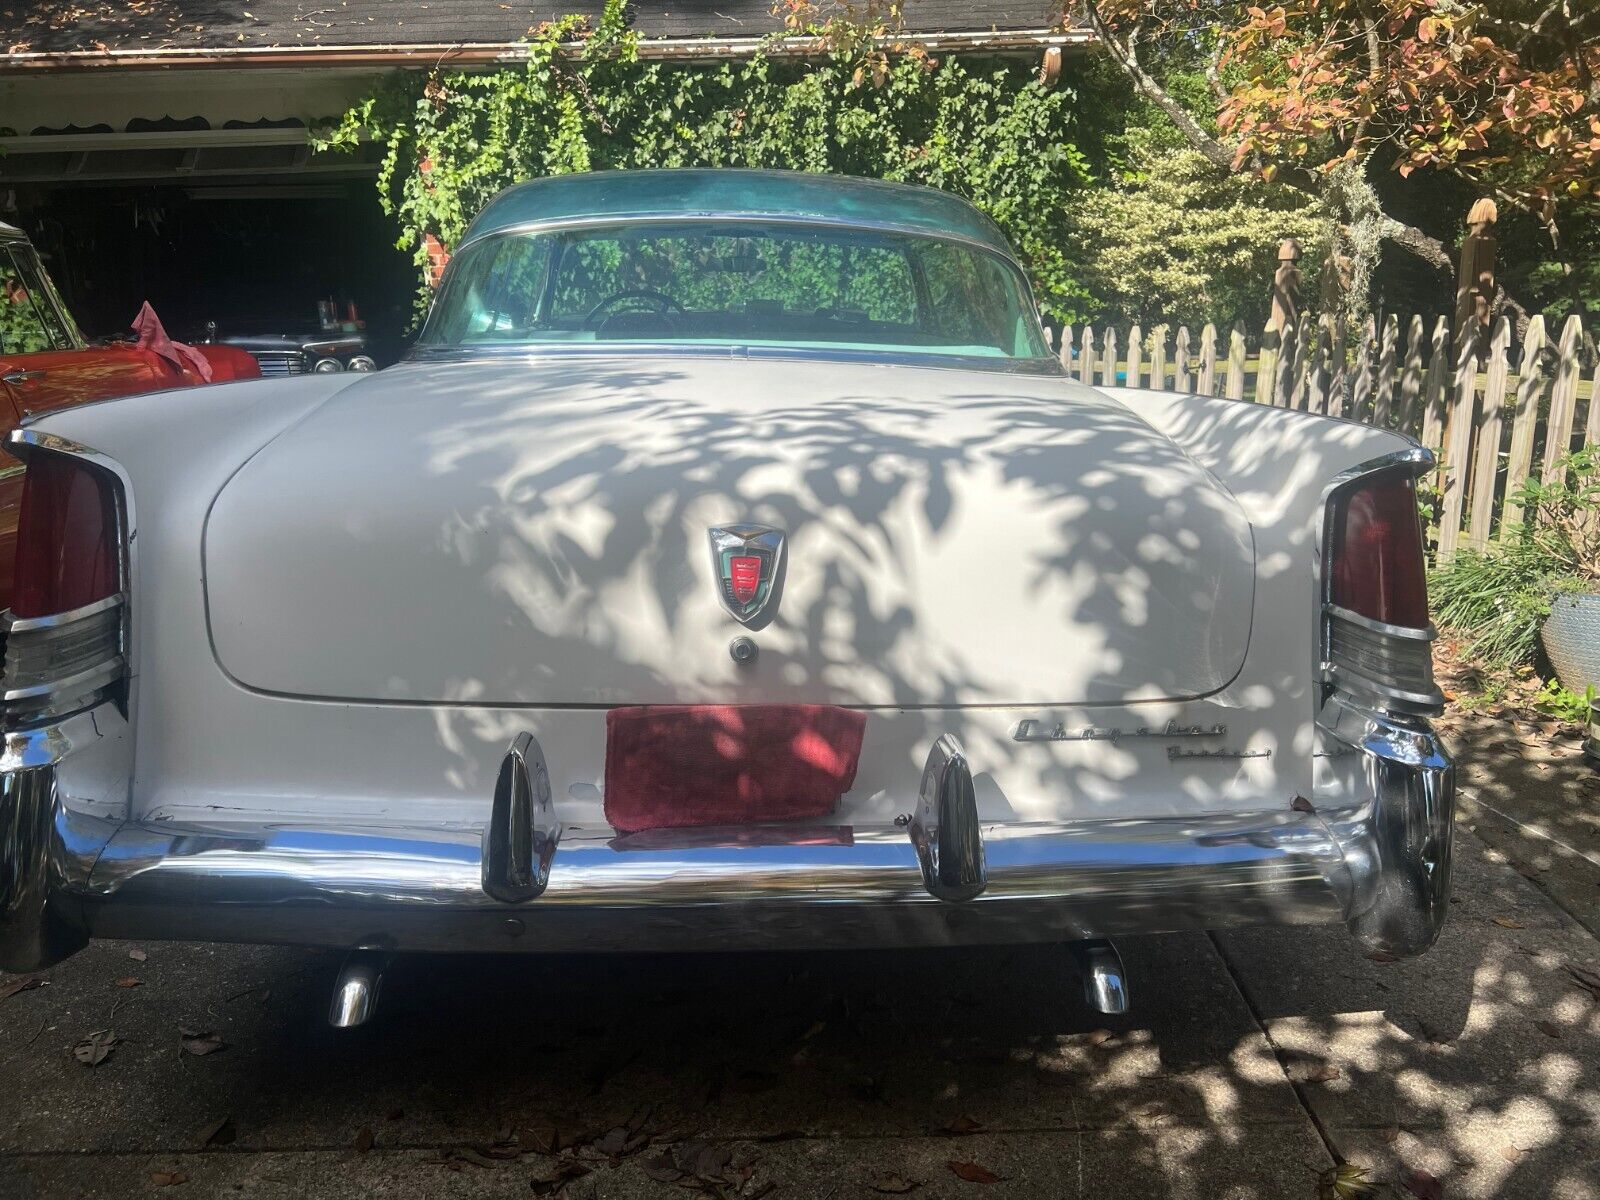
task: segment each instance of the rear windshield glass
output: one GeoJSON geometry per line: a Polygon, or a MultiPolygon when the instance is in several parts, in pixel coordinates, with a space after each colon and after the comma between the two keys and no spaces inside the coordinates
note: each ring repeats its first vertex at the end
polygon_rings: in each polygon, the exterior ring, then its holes
{"type": "Polygon", "coordinates": [[[495,236],[468,247],[454,262],[419,343],[436,346],[637,341],[893,350],[968,356],[1031,358],[1047,355],[1035,311],[1016,266],[985,249],[931,237],[773,223],[686,222],[669,224],[643,223],[495,236]]]}

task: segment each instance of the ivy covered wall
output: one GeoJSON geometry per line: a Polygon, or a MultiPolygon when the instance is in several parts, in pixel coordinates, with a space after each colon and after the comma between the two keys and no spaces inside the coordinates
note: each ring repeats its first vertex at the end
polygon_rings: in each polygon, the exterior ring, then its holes
{"type": "Polygon", "coordinates": [[[1042,307],[1058,319],[1082,318],[1087,300],[1068,252],[1065,219],[1069,196],[1095,174],[1074,141],[1076,92],[1070,84],[1044,87],[1029,60],[930,56],[917,49],[878,49],[866,28],[831,26],[822,32],[826,54],[805,59],[761,53],[747,60],[699,64],[642,60],[618,0],[611,0],[594,29],[571,17],[537,31],[526,63],[494,72],[450,71],[398,74],[318,137],[320,146],[351,146],[361,136],[378,138],[387,148],[379,183],[383,203],[402,225],[401,246],[416,252],[419,278],[427,277],[426,233],[452,246],[487,199],[509,183],[550,174],[613,168],[716,166],[785,168],[869,176],[942,187],[975,201],[1003,227],[1029,266],[1042,307]],[[580,39],[584,46],[577,55],[558,49],[580,39]]]}

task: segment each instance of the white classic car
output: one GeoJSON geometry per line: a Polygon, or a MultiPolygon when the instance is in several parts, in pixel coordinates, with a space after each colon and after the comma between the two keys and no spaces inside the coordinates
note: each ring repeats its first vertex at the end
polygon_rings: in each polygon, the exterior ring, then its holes
{"type": "Polygon", "coordinates": [[[1407,439],[1372,427],[1219,398],[1082,387],[1050,355],[1026,280],[996,226],[961,200],[930,189],[780,172],[674,171],[575,175],[516,186],[489,203],[457,250],[415,350],[393,369],[129,397],[29,421],[9,445],[27,463],[13,610],[6,615],[4,788],[0,808],[0,967],[26,971],[61,959],[93,937],[286,943],[348,950],[331,1013],[337,1025],[367,1017],[386,955],[410,951],[619,951],[1051,941],[1077,950],[1090,1001],[1111,1012],[1128,1003],[1113,937],[1256,923],[1343,923],[1369,949],[1415,955],[1435,941],[1448,908],[1454,771],[1426,719],[1437,707],[1414,480],[1431,459],[1407,439]]]}

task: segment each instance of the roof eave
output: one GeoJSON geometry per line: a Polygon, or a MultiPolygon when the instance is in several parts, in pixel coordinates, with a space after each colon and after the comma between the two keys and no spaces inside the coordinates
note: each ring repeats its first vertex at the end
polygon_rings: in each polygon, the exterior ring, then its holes
{"type": "MultiPolygon", "coordinates": [[[[397,43],[362,45],[193,47],[14,52],[0,56],[0,72],[85,70],[290,68],[313,66],[417,67],[426,65],[483,66],[527,61],[530,46],[526,41],[481,43],[397,43]]],[[[904,33],[877,39],[884,46],[919,47],[930,52],[947,53],[964,51],[1019,52],[1049,48],[1078,49],[1094,44],[1094,35],[1087,29],[1040,28],[939,33],[904,33]]],[[[825,42],[807,37],[703,37],[642,39],[637,46],[641,59],[709,60],[751,57],[759,51],[775,57],[811,57],[829,52],[825,42]]],[[[584,42],[570,42],[561,48],[568,54],[580,53],[584,42]]]]}

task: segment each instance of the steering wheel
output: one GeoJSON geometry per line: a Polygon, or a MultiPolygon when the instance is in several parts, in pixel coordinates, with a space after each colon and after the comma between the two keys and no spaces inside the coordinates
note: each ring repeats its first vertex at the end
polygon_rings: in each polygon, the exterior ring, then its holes
{"type": "Polygon", "coordinates": [[[630,300],[652,301],[659,305],[659,311],[664,315],[670,312],[677,316],[687,314],[684,306],[673,298],[661,292],[648,289],[627,289],[612,294],[603,299],[587,313],[584,328],[599,332],[614,314],[608,311],[619,303],[630,300]]]}

